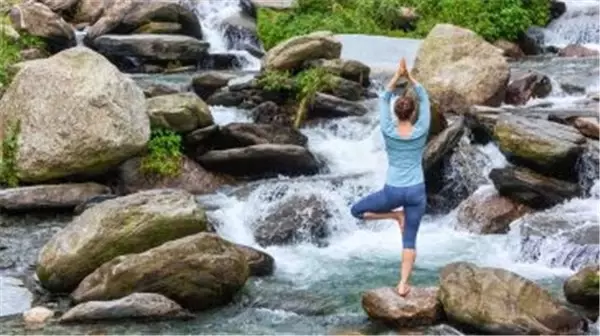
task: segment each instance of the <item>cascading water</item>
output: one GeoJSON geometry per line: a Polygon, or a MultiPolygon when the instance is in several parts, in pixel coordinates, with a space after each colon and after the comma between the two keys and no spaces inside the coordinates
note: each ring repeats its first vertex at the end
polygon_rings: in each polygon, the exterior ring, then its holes
{"type": "Polygon", "coordinates": [[[227,53],[236,55],[244,70],[253,71],[259,70],[261,64],[260,59],[254,56],[247,51],[239,47],[246,45],[252,45],[257,43],[247,34],[241,34],[226,36],[226,29],[232,24],[237,26],[241,29],[246,29],[252,32],[256,30],[256,22],[244,12],[240,4],[240,0],[186,0],[186,4],[193,9],[201,22],[204,40],[210,43],[209,53],[227,53]]]}
{"type": "Polygon", "coordinates": [[[567,8],[566,12],[548,25],[544,35],[544,43],[550,46],[563,47],[569,44],[582,44],[588,47],[600,50],[600,1],[596,0],[570,0],[564,1],[567,8]]]}

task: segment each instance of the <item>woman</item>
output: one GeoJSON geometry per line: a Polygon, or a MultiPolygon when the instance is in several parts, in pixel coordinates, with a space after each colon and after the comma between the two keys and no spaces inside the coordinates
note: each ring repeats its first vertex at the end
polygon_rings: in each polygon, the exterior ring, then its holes
{"type": "Polygon", "coordinates": [[[401,273],[401,278],[397,286],[397,293],[404,297],[410,292],[409,280],[416,256],[416,238],[421,219],[424,214],[426,206],[426,196],[422,163],[422,157],[428,135],[430,123],[430,105],[427,92],[407,71],[405,59],[403,58],[398,69],[380,98],[379,108],[380,112],[380,126],[383,134],[388,161],[388,168],[386,182],[383,189],[363,198],[351,208],[352,215],[357,218],[367,220],[393,219],[397,221],[401,229],[403,245],[401,273]],[[397,83],[401,77],[406,77],[413,86],[418,98],[418,115],[415,125],[411,121],[416,105],[410,96],[399,97],[394,104],[394,113],[398,122],[393,121],[390,109],[390,102],[397,83]],[[403,206],[403,211],[394,210],[403,206]]]}

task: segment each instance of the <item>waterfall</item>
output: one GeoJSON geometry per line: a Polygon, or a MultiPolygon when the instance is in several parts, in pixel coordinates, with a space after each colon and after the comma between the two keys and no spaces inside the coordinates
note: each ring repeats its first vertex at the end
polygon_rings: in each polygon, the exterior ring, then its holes
{"type": "Polygon", "coordinates": [[[567,9],[563,15],[550,23],[544,31],[544,41],[546,45],[562,47],[568,44],[582,44],[593,48],[600,49],[600,1],[596,0],[571,0],[565,1],[567,9]]]}

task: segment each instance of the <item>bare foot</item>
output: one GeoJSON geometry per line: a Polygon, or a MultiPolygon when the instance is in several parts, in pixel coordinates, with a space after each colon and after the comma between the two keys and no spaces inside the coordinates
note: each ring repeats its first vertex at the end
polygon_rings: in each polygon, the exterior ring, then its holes
{"type": "Polygon", "coordinates": [[[397,293],[402,297],[404,298],[410,293],[411,289],[409,285],[401,283],[399,283],[396,288],[397,293]]]}

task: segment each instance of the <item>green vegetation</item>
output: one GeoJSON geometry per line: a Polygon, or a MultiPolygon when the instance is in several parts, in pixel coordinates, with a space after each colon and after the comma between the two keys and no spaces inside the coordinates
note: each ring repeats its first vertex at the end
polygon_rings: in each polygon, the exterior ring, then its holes
{"type": "Polygon", "coordinates": [[[424,38],[436,23],[450,23],[470,29],[491,41],[499,39],[515,40],[519,33],[534,25],[544,25],[548,22],[550,0],[376,0],[297,0],[296,7],[286,11],[259,9],[259,34],[267,49],[288,38],[320,30],[328,30],[334,33],[352,33],[386,35],[403,37],[424,38]],[[399,17],[399,7],[415,8],[420,17],[413,32],[402,32],[399,17]]]}
{"type": "Polygon", "coordinates": [[[13,36],[14,32],[11,26],[10,20],[0,12],[0,88],[9,83],[11,79],[11,75],[8,70],[9,66],[18,62],[21,61],[20,51],[32,47],[42,48],[44,45],[40,39],[26,34],[22,34],[17,38],[17,36],[13,36]],[[9,29],[13,32],[12,33],[8,31],[9,29]]]}
{"type": "Polygon", "coordinates": [[[174,177],[180,174],[182,156],[182,140],[181,136],[170,130],[157,128],[151,131],[151,138],[148,144],[148,151],[147,155],[143,157],[140,168],[143,173],[150,176],[174,177]]]}
{"type": "Polygon", "coordinates": [[[304,70],[293,76],[288,71],[267,71],[261,74],[258,80],[258,85],[262,88],[267,91],[285,94],[290,93],[289,97],[291,97],[294,102],[298,104],[296,115],[294,121],[294,127],[299,128],[305,116],[308,107],[312,102],[317,92],[329,90],[334,84],[332,73],[323,68],[316,67],[304,70]]]}
{"type": "Polygon", "coordinates": [[[18,120],[12,123],[8,123],[3,131],[4,135],[1,147],[2,152],[0,158],[0,184],[10,187],[14,187],[18,186],[17,164],[18,144],[18,138],[20,131],[20,121],[18,120]]]}

